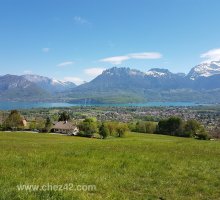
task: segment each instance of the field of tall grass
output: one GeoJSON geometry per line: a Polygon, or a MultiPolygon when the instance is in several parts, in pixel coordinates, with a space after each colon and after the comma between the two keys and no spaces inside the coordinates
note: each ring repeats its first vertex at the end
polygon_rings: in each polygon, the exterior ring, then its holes
{"type": "Polygon", "coordinates": [[[220,141],[203,141],[187,138],[179,138],[170,136],[130,133],[124,138],[113,138],[104,140],[98,139],[76,137],[46,134],[36,133],[20,133],[0,132],[0,200],[37,199],[72,199],[77,200],[92,199],[109,199],[154,200],[158,199],[163,200],[193,199],[204,200],[215,200],[220,199],[220,141]],[[19,191],[18,185],[57,185],[66,186],[71,185],[71,188],[40,190],[25,190],[19,191]],[[85,185],[95,185],[95,189],[89,190],[76,189],[76,187],[85,185]]]}

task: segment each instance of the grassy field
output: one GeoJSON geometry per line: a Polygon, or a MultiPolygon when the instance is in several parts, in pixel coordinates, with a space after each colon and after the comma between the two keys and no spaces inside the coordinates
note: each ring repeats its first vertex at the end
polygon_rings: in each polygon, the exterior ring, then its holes
{"type": "Polygon", "coordinates": [[[182,199],[215,200],[220,199],[220,141],[200,141],[193,139],[180,138],[168,136],[131,133],[125,138],[115,138],[104,140],[45,134],[23,133],[0,133],[0,199],[10,200],[19,199],[81,199],[117,199],[121,200],[125,199],[138,200],[145,199],[175,200],[182,199]],[[77,185],[96,185],[96,190],[90,191],[77,191],[73,190],[55,191],[18,191],[17,185],[22,184],[49,185],[63,185],[71,183],[77,185]]]}

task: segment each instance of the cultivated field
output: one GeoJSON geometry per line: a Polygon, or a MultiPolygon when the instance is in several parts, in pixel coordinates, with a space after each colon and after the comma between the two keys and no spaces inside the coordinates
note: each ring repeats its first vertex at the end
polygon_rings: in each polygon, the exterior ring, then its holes
{"type": "Polygon", "coordinates": [[[182,199],[215,200],[220,199],[220,141],[200,141],[193,139],[180,138],[168,136],[131,133],[124,138],[113,138],[104,140],[65,136],[44,134],[24,133],[0,133],[0,199],[10,200],[19,199],[83,199],[117,199],[121,200],[125,199],[138,200],[145,199],[154,200],[158,199],[175,200],[182,199]],[[57,185],[74,184],[73,188],[66,188],[61,191],[56,190],[18,191],[18,184],[53,185],[57,185]],[[96,190],[81,191],[74,189],[78,185],[96,185],[96,190]]]}

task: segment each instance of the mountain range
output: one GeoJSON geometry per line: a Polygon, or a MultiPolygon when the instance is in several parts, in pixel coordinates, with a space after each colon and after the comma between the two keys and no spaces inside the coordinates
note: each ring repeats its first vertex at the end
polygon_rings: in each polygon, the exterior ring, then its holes
{"type": "Polygon", "coordinates": [[[66,92],[72,89],[77,86],[74,83],[70,82],[61,81],[54,79],[37,75],[21,75],[21,76],[6,74],[8,75],[0,76],[0,100],[4,101],[7,100],[24,101],[28,101],[51,100],[55,99],[55,97],[58,93],[62,92],[66,92]]]}
{"type": "Polygon", "coordinates": [[[23,76],[10,75],[0,76],[0,100],[20,100],[24,99],[27,100],[48,99],[56,101],[57,99],[76,103],[88,101],[91,103],[127,103],[153,101],[188,101],[208,103],[220,103],[220,61],[200,64],[191,69],[188,74],[180,73],[172,73],[167,69],[153,68],[146,72],[142,72],[138,70],[123,67],[119,68],[115,67],[106,70],[90,82],[77,86],[74,83],[61,81],[37,75],[21,75],[23,76]]]}

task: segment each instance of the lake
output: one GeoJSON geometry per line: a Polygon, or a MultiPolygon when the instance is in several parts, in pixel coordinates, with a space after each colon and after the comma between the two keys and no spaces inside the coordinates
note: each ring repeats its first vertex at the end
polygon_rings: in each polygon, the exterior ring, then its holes
{"type": "Polygon", "coordinates": [[[131,106],[138,107],[172,107],[170,106],[177,107],[185,107],[200,106],[205,104],[199,104],[192,102],[156,102],[138,103],[118,104],[90,104],[84,105],[86,104],[80,104],[60,103],[39,102],[0,102],[0,110],[4,110],[21,109],[41,108],[49,108],[64,107],[83,106],[90,106],[109,107],[133,107],[131,106]]]}

